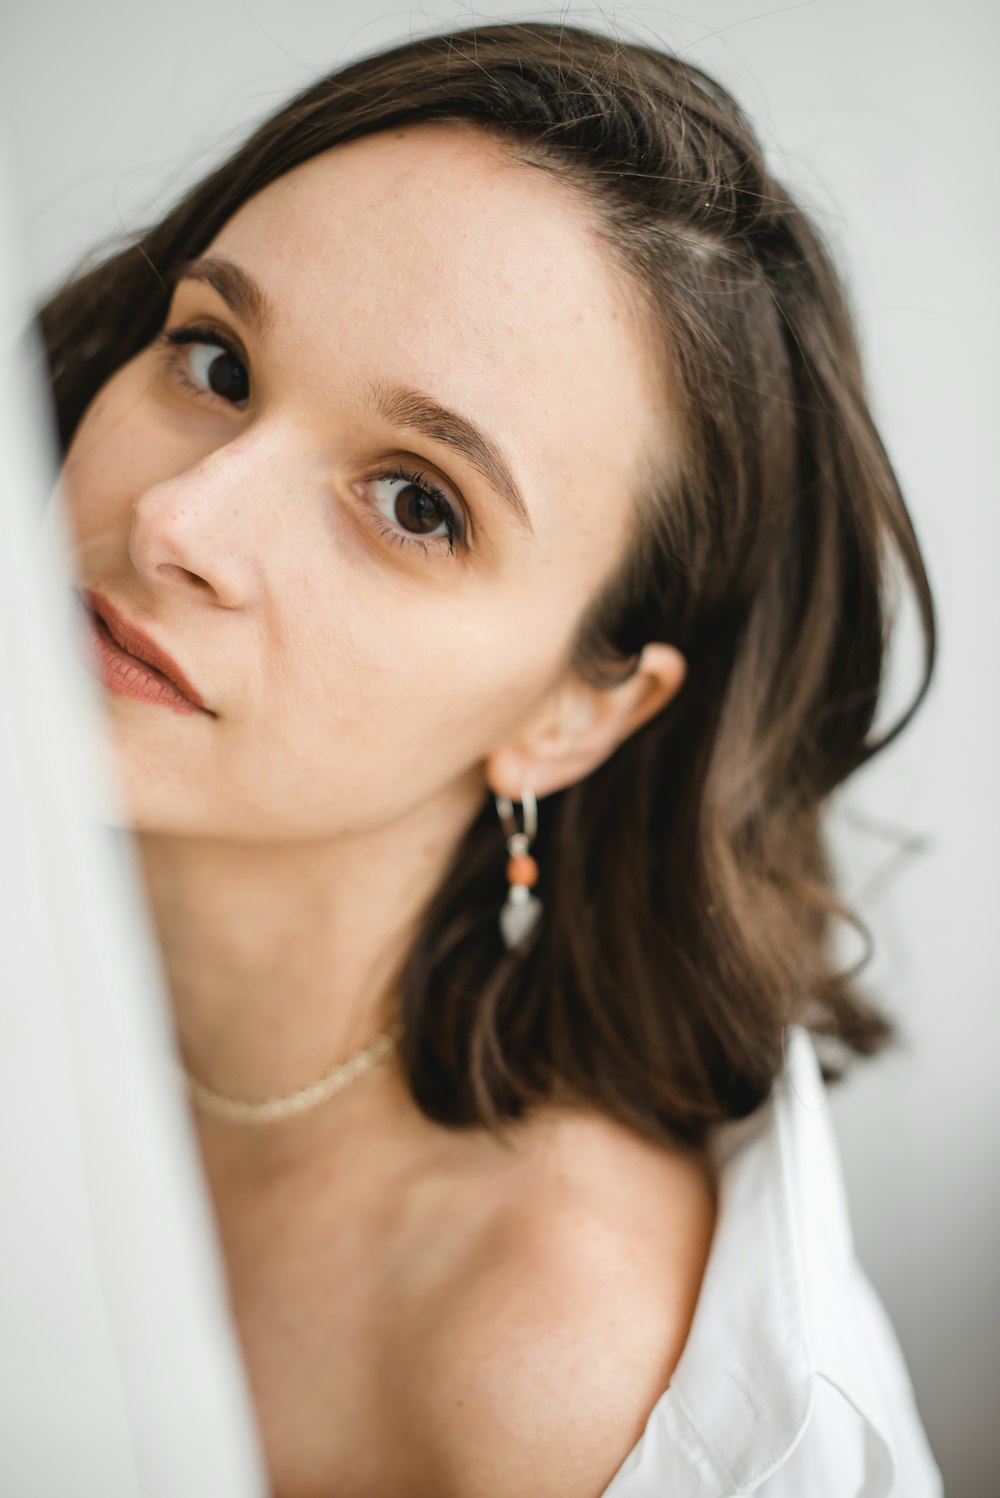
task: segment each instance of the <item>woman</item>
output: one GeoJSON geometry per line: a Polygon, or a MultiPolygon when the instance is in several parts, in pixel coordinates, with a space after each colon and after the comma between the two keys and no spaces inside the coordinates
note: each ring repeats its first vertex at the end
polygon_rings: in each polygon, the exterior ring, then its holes
{"type": "Polygon", "coordinates": [[[849,1052],[875,1053],[894,1033],[832,957],[837,898],[821,829],[831,792],[903,728],[926,691],[934,657],[933,605],[908,514],[867,410],[855,342],[835,272],[812,226],[767,171],[749,125],[723,89],[681,60],[575,28],[538,24],[478,28],[407,44],[347,67],[302,92],[137,243],[73,280],[42,309],[91,666],[104,682],[116,756],[168,982],[268,1466],[277,1495],[547,1495],[935,1493],[937,1480],[891,1329],[852,1257],[821,1095],[849,1052]],[[928,647],[918,700],[888,734],[871,738],[888,636],[887,578],[901,563],[916,594],[928,647]],[[839,1048],[820,1072],[810,1033],[839,1048]]]}

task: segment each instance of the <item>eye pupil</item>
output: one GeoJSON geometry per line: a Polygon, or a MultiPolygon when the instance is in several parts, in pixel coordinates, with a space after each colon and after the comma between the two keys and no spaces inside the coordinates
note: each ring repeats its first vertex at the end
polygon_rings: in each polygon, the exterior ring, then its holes
{"type": "Polygon", "coordinates": [[[401,524],[413,523],[417,529],[423,533],[436,529],[441,523],[441,518],[431,497],[414,485],[409,485],[398,494],[394,507],[397,518],[401,524]]]}
{"type": "Polygon", "coordinates": [[[248,392],[246,374],[239,361],[227,352],[221,352],[212,359],[208,373],[208,383],[211,390],[216,394],[230,401],[239,401],[247,398],[248,392]]]}

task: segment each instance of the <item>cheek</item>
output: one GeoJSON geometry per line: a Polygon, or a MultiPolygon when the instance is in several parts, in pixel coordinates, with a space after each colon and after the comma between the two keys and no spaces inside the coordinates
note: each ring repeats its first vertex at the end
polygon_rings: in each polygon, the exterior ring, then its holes
{"type": "Polygon", "coordinates": [[[296,635],[296,648],[276,657],[262,705],[263,720],[244,728],[238,768],[230,759],[225,783],[236,796],[283,811],[293,820],[301,815],[331,832],[374,826],[394,819],[468,775],[513,732],[549,686],[557,663],[538,647],[545,634],[534,619],[524,616],[516,629],[504,628],[500,601],[474,611],[454,601],[366,611],[355,594],[352,608],[328,613],[321,626],[311,610],[312,628],[296,635]]]}
{"type": "Polygon", "coordinates": [[[140,406],[142,390],[128,365],[116,375],[97,393],[78,425],[62,466],[61,484],[72,524],[77,531],[130,512],[131,501],[155,475],[158,448],[144,428],[140,406]]]}

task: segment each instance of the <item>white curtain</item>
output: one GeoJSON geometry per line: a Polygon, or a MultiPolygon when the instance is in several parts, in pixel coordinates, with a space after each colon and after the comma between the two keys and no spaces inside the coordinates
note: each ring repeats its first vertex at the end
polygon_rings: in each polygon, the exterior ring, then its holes
{"type": "Polygon", "coordinates": [[[20,335],[29,315],[17,262],[18,234],[0,140],[0,1494],[23,1498],[260,1498],[267,1492],[246,1381],[232,1325],[210,1206],[176,1065],[174,1034],[126,833],[113,831],[113,783],[104,749],[97,688],[75,660],[71,584],[60,508],[46,503],[54,478],[54,449],[37,345],[20,335]]]}

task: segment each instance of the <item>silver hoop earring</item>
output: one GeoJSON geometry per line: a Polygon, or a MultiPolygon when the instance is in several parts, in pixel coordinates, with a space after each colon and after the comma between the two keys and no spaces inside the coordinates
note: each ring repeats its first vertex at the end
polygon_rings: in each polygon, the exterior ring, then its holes
{"type": "Polygon", "coordinates": [[[495,800],[499,817],[505,834],[508,857],[507,866],[508,890],[506,900],[500,911],[499,926],[507,949],[517,949],[525,945],[542,912],[542,902],[531,892],[538,879],[538,866],[529,849],[537,831],[537,803],[532,790],[524,789],[521,793],[522,827],[518,828],[513,803],[508,797],[497,795],[495,800]]]}

